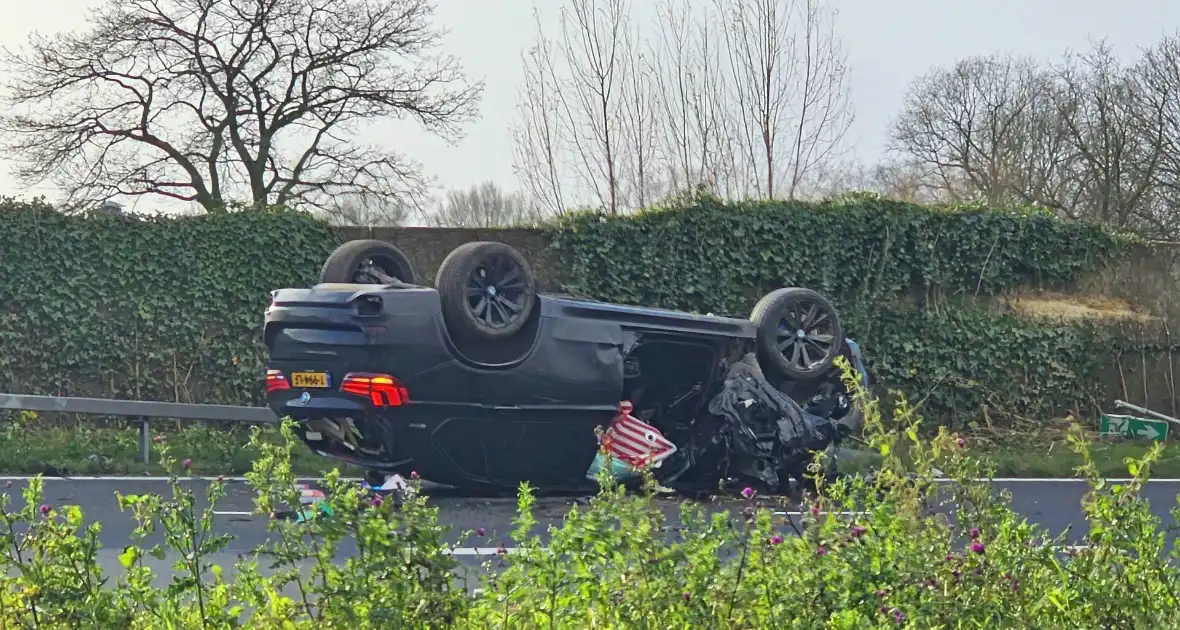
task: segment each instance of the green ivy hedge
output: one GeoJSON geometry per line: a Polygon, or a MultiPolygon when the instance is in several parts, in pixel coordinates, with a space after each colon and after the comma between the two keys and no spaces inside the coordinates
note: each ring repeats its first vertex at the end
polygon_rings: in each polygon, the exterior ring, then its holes
{"type": "Polygon", "coordinates": [[[977,415],[985,405],[995,412],[1036,416],[1072,408],[1095,398],[1095,386],[1113,361],[1114,331],[1100,324],[1044,321],[992,312],[971,296],[992,296],[1020,287],[1067,289],[1086,274],[1103,268],[1129,252],[1136,239],[1085,224],[1059,220],[1041,208],[926,207],[860,195],[821,203],[775,202],[727,203],[704,195],[683,199],[629,217],[586,213],[567,216],[549,227],[554,245],[568,264],[569,291],[604,300],[745,317],[763,294],[780,286],[808,286],[832,295],[843,314],[848,334],[862,343],[877,379],[925,402],[930,416],[977,415]]]}
{"type": "Polygon", "coordinates": [[[21,203],[0,199],[0,386],[0,391],[211,402],[259,401],[261,389],[260,325],[271,289],[309,284],[339,239],[328,227],[305,214],[278,209],[238,211],[213,215],[142,217],[104,213],[69,217],[42,203],[21,203]]]}
{"type": "MultiPolygon", "coordinates": [[[[977,415],[982,406],[1035,417],[1090,401],[1122,338],[1100,325],[1037,321],[993,313],[973,305],[968,296],[997,294],[1021,285],[1060,289],[1128,252],[1132,239],[1082,224],[1063,222],[1035,209],[928,208],[862,196],[822,203],[725,203],[699,195],[628,217],[574,214],[546,227],[563,263],[569,290],[602,300],[744,316],[765,292],[784,285],[811,286],[836,297],[850,334],[864,345],[877,379],[925,402],[929,416],[977,415]]],[[[43,203],[0,202],[0,390],[226,403],[260,402],[263,352],[259,336],[263,309],[272,288],[308,285],[342,236],[305,214],[281,209],[243,210],[213,215],[147,218],[106,214],[66,217],[43,203]]]]}

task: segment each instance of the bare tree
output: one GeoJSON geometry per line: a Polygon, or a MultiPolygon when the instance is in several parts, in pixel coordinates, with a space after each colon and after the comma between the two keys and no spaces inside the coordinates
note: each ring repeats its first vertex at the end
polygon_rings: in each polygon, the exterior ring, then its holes
{"type": "Polygon", "coordinates": [[[835,12],[824,7],[818,0],[715,0],[724,20],[732,92],[730,133],[739,141],[749,185],[754,193],[765,198],[795,197],[813,172],[837,157],[844,137],[853,122],[846,57],[835,31],[835,12]]]}
{"type": "Polygon", "coordinates": [[[399,227],[406,224],[411,218],[420,212],[418,207],[399,199],[391,199],[358,193],[348,193],[334,197],[330,203],[316,210],[331,224],[341,226],[384,227],[399,227]]]}
{"type": "Polygon", "coordinates": [[[947,182],[932,179],[930,172],[922,165],[910,160],[887,159],[876,163],[843,162],[826,165],[822,171],[818,171],[810,188],[812,198],[832,198],[855,192],[873,192],[887,198],[923,204],[948,204],[968,198],[970,194],[970,185],[961,178],[947,182]],[[932,186],[930,181],[939,181],[940,185],[932,186]]]}
{"type": "Polygon", "coordinates": [[[334,195],[350,193],[397,202],[405,195],[423,190],[420,166],[396,153],[362,145],[355,137],[365,123],[379,119],[410,117],[431,131],[447,135],[472,116],[483,85],[466,82],[455,60],[434,53],[440,33],[431,27],[434,7],[428,0],[105,0],[83,32],[31,37],[23,52],[6,51],[4,62],[15,73],[6,90],[6,114],[0,118],[3,145],[19,162],[17,177],[27,185],[55,178],[73,203],[114,196],[158,195],[197,203],[214,211],[240,193],[253,202],[328,207],[334,195]]]}
{"type": "Polygon", "coordinates": [[[540,31],[540,42],[523,55],[524,79],[518,98],[517,113],[518,119],[512,127],[514,159],[514,170],[527,194],[532,200],[554,214],[562,214],[566,208],[567,198],[564,155],[566,147],[559,108],[561,87],[553,66],[554,53],[552,42],[540,31]]]}
{"type": "Polygon", "coordinates": [[[1155,143],[1152,200],[1141,205],[1137,212],[1139,221],[1150,235],[1169,240],[1180,238],[1180,176],[1180,32],[1162,39],[1154,46],[1148,49],[1133,70],[1134,91],[1140,100],[1140,106],[1134,109],[1136,124],[1145,144],[1155,143]]]}
{"type": "Polygon", "coordinates": [[[466,190],[448,190],[438,208],[427,216],[427,224],[436,227],[453,227],[484,228],[505,227],[529,223],[543,218],[544,214],[519,193],[507,193],[493,182],[487,181],[466,190]]]}
{"type": "Polygon", "coordinates": [[[621,157],[619,161],[625,173],[620,179],[620,192],[626,207],[643,208],[660,192],[655,173],[661,170],[656,163],[657,134],[660,127],[656,102],[658,86],[656,78],[655,52],[644,46],[641,34],[632,24],[627,24],[627,30],[624,37],[625,49],[623,53],[625,68],[624,80],[622,84],[622,113],[623,117],[621,157]]]}
{"type": "Polygon", "coordinates": [[[1069,53],[1054,74],[1059,86],[1056,92],[1059,115],[1075,155],[1074,178],[1075,202],[1070,209],[1071,216],[1083,216],[1121,228],[1131,227],[1141,219],[1144,211],[1151,206],[1161,155],[1160,148],[1165,132],[1161,109],[1144,96],[1131,73],[1124,68],[1108,45],[1100,41],[1090,51],[1080,54],[1069,53]]]}
{"type": "Polygon", "coordinates": [[[892,126],[892,149],[931,174],[929,184],[957,198],[961,193],[960,180],[970,183],[969,195],[980,195],[987,203],[1000,204],[1012,201],[1037,202],[1059,208],[1067,205],[1060,185],[1069,179],[1073,151],[1056,113],[1054,85],[1049,74],[1030,59],[1000,56],[966,58],[950,69],[938,68],[912,83],[902,110],[892,126]]]}
{"type": "MultiPolygon", "coordinates": [[[[526,175],[529,179],[549,182],[549,186],[570,186],[578,197],[587,192],[608,212],[617,213],[623,205],[621,180],[626,175],[621,156],[625,153],[628,135],[624,128],[628,119],[626,106],[627,74],[636,64],[626,56],[634,51],[629,38],[630,0],[570,0],[560,11],[561,47],[554,47],[541,31],[542,45],[530,53],[527,64],[525,97],[533,100],[525,104],[523,125],[537,124],[539,118],[544,118],[542,129],[518,129],[514,135],[519,143],[517,169],[537,168],[536,160],[519,160],[522,153],[536,154],[561,149],[566,162],[552,175],[526,175]],[[553,106],[554,116],[551,120],[542,108],[553,106]]],[[[554,167],[558,160],[545,158],[554,167]]]]}
{"type": "Polygon", "coordinates": [[[691,0],[661,0],[657,6],[658,20],[657,36],[651,53],[656,76],[659,129],[657,144],[667,179],[668,192],[674,194],[687,192],[704,183],[716,194],[725,195],[733,186],[734,164],[731,141],[724,126],[727,75],[723,68],[724,41],[715,30],[716,16],[699,4],[695,8],[691,0]],[[697,19],[694,11],[706,13],[697,19]]]}

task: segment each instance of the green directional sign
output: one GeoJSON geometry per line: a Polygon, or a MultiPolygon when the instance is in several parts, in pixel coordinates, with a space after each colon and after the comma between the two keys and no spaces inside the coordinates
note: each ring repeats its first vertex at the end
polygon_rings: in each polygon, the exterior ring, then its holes
{"type": "Polygon", "coordinates": [[[1104,435],[1119,435],[1132,438],[1146,438],[1157,441],[1166,439],[1170,423],[1162,420],[1148,419],[1134,416],[1111,414],[1101,414],[1099,432],[1104,435]]]}

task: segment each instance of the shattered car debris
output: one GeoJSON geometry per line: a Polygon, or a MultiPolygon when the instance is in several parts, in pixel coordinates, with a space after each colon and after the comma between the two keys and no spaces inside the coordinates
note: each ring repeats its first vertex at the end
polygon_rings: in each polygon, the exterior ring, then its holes
{"type": "Polygon", "coordinates": [[[538,293],[531,267],[514,248],[495,242],[470,242],[455,249],[440,265],[433,288],[418,285],[409,260],[390,242],[362,240],[344,244],[327,259],[315,287],[276,289],[266,310],[264,336],[268,354],[266,390],[272,410],[299,422],[298,436],[318,454],[366,468],[378,486],[389,475],[416,472],[425,480],[448,485],[513,491],[521,481],[550,490],[580,491],[592,488],[603,445],[632,471],[645,458],[661,485],[709,483],[730,479],[775,490],[804,474],[809,449],[823,450],[858,428],[859,415],[840,377],[835,358],[843,355],[869,385],[859,346],[844,337],[839,316],[827,297],[806,288],[783,288],[765,295],[748,320],[621,305],[538,293]]]}

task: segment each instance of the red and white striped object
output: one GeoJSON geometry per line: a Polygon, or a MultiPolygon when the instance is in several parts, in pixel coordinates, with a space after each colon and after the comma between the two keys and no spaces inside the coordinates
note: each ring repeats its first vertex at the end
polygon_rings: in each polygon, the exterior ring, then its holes
{"type": "Polygon", "coordinates": [[[612,457],[637,468],[649,463],[654,467],[676,452],[677,446],[667,439],[654,427],[632,416],[633,406],[630,401],[622,401],[619,407],[619,411],[603,434],[603,446],[612,457]]]}

